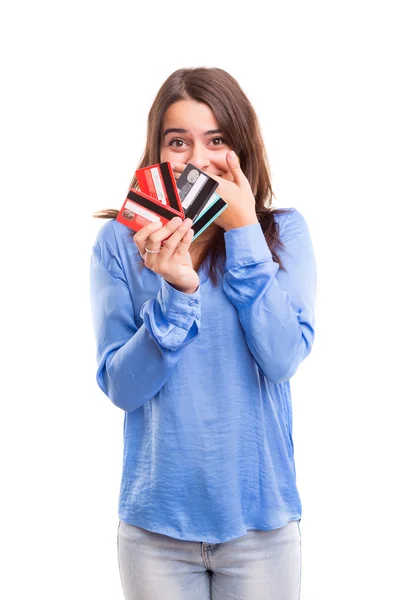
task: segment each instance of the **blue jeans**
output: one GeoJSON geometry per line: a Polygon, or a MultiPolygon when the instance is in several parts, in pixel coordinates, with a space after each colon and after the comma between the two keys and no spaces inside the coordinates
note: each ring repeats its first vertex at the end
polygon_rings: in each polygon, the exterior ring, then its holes
{"type": "Polygon", "coordinates": [[[120,520],[117,537],[119,571],[125,600],[299,600],[301,580],[301,534],[299,521],[291,521],[283,527],[268,531],[250,530],[242,537],[222,543],[210,544],[206,542],[186,541],[148,531],[120,520]]]}

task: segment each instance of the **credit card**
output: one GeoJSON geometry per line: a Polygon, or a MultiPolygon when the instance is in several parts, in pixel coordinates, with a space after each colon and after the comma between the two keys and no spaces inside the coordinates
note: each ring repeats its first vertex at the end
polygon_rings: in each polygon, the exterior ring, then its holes
{"type": "Polygon", "coordinates": [[[116,220],[137,232],[143,227],[153,222],[160,221],[163,226],[174,217],[178,216],[183,219],[191,218],[193,222],[192,228],[194,232],[193,240],[197,238],[228,206],[215,191],[219,184],[205,173],[193,165],[189,163],[176,182],[170,162],[164,162],[137,170],[136,175],[140,191],[132,187],[116,219],[116,220]],[[179,209],[173,208],[174,203],[179,209]]]}
{"type": "Polygon", "coordinates": [[[194,235],[192,241],[198,237],[228,206],[226,202],[221,198],[215,192],[212,197],[209,201],[206,206],[203,210],[197,217],[193,223],[192,228],[194,231],[194,235]]]}
{"type": "Polygon", "coordinates": [[[182,213],[178,212],[138,190],[132,188],[129,192],[127,197],[123,205],[116,218],[117,221],[129,227],[137,232],[143,227],[153,222],[161,221],[163,226],[176,216],[182,217],[182,213]]]}
{"type": "Polygon", "coordinates": [[[189,163],[179,177],[177,181],[177,186],[183,210],[186,218],[190,218],[194,221],[204,208],[218,187],[218,183],[208,175],[190,163],[189,163]]]}
{"type": "Polygon", "coordinates": [[[167,161],[136,170],[136,176],[140,191],[146,194],[152,198],[173,209],[181,213],[182,220],[185,218],[177,185],[171,164],[167,161]]]}

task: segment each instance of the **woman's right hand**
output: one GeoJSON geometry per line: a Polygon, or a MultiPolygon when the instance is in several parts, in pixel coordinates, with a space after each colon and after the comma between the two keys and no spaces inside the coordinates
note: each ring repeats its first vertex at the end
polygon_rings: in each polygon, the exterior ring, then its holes
{"type": "Polygon", "coordinates": [[[188,218],[183,221],[179,217],[175,217],[164,226],[159,220],[140,229],[133,237],[134,241],[138,248],[146,267],[161,275],[170,285],[185,293],[194,293],[199,285],[199,277],[194,269],[189,249],[194,233],[191,228],[192,220],[188,218]],[[154,251],[160,250],[158,254],[146,252],[145,247],[154,251]]]}

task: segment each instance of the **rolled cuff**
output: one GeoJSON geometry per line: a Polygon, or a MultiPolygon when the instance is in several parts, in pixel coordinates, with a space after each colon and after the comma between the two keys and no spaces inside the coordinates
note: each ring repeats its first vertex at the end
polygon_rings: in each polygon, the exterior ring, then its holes
{"type": "Polygon", "coordinates": [[[172,286],[163,278],[158,295],[158,301],[162,312],[165,318],[169,323],[188,330],[195,320],[200,319],[200,302],[201,298],[200,291],[200,287],[192,294],[187,294],[176,289],[172,286]]]}
{"type": "Polygon", "coordinates": [[[226,231],[224,234],[226,250],[226,268],[229,269],[246,265],[268,261],[273,261],[272,254],[265,239],[260,223],[255,223],[226,231]]]}

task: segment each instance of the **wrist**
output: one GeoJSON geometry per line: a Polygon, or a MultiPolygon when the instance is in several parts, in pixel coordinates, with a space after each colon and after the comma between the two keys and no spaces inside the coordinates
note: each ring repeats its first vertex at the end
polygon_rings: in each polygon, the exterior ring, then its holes
{"type": "Polygon", "coordinates": [[[235,229],[246,226],[251,224],[255,224],[259,222],[257,217],[255,214],[254,216],[244,219],[236,220],[231,223],[225,225],[224,227],[225,231],[229,231],[233,229],[235,229]]]}
{"type": "Polygon", "coordinates": [[[169,285],[178,291],[182,293],[189,294],[193,294],[198,290],[199,286],[199,284],[196,285],[198,286],[182,287],[170,282],[171,281],[166,280],[169,285]]]}
{"type": "Polygon", "coordinates": [[[193,288],[185,289],[174,286],[176,290],[186,294],[193,294],[198,290],[199,286],[197,286],[194,290],[193,288]]]}

